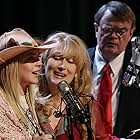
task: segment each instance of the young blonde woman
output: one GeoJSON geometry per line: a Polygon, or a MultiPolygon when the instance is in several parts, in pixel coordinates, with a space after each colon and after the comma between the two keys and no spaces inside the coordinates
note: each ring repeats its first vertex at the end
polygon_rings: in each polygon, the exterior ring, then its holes
{"type": "Polygon", "coordinates": [[[43,63],[39,60],[39,56],[41,52],[47,49],[48,45],[39,47],[33,38],[26,32],[23,29],[17,28],[9,32],[4,33],[0,38],[0,139],[5,140],[51,140],[53,136],[49,134],[45,134],[41,131],[36,115],[34,105],[34,99],[31,87],[32,84],[36,84],[38,82],[38,78],[42,64],[43,63]]]}
{"type": "Polygon", "coordinates": [[[63,32],[59,32],[49,36],[45,43],[50,42],[56,42],[56,47],[48,50],[48,52],[43,53],[42,59],[44,64],[42,67],[42,72],[45,75],[40,76],[39,89],[41,93],[41,96],[37,97],[36,101],[37,105],[36,106],[41,126],[46,132],[50,133],[58,140],[67,140],[71,139],[76,140],[84,140],[88,139],[88,132],[86,126],[81,123],[73,118],[72,121],[72,129],[73,133],[71,138],[70,133],[68,129],[68,112],[66,111],[67,105],[62,98],[62,93],[58,88],[58,84],[62,81],[66,81],[70,86],[74,92],[82,102],[83,105],[88,104],[91,99],[90,95],[92,86],[92,77],[90,69],[90,60],[87,52],[85,43],[77,36],[63,32]]]}

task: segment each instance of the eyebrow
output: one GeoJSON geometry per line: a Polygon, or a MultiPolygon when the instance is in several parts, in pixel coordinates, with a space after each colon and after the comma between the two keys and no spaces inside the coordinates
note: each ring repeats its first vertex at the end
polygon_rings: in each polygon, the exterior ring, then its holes
{"type": "Polygon", "coordinates": [[[53,55],[51,56],[55,55],[59,55],[59,56],[63,55],[62,52],[58,51],[57,51],[51,54],[53,55]]]}

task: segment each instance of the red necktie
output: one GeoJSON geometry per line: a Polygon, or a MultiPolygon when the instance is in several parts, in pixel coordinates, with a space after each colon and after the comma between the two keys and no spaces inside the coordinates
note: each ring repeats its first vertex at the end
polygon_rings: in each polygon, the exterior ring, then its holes
{"type": "Polygon", "coordinates": [[[108,134],[112,134],[112,106],[111,102],[112,92],[112,82],[110,74],[111,70],[110,65],[108,63],[104,66],[103,71],[103,73],[99,89],[98,98],[99,103],[101,104],[104,110],[104,116],[105,126],[108,134]]]}

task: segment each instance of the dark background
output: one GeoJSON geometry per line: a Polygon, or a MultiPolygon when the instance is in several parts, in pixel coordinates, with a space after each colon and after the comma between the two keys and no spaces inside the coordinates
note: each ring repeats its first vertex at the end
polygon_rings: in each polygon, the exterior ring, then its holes
{"type": "MultiPolygon", "coordinates": [[[[93,24],[94,20],[93,18],[95,13],[99,7],[103,4],[109,0],[0,0],[0,35],[7,31],[9,31],[13,29],[13,28],[20,27],[24,29],[30,34],[35,37],[39,37],[44,40],[47,36],[49,34],[56,31],[63,31],[78,35],[80,37],[87,43],[88,47],[91,47],[94,43],[95,45],[96,41],[94,33],[94,28],[93,24]]],[[[121,0],[130,6],[136,15],[137,23],[137,29],[135,33],[135,35],[140,35],[140,4],[139,0],[121,0]]]]}

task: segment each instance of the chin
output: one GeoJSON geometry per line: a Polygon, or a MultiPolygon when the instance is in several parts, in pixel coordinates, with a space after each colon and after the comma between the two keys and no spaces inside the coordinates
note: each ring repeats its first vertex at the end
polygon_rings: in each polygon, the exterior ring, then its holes
{"type": "Polygon", "coordinates": [[[65,79],[53,79],[51,82],[56,85],[60,82],[64,80],[65,79]]]}
{"type": "Polygon", "coordinates": [[[103,53],[107,55],[116,54],[118,51],[114,48],[107,48],[105,49],[104,49],[103,53]]]}
{"type": "Polygon", "coordinates": [[[32,83],[33,84],[37,84],[39,82],[38,79],[37,80],[33,80],[32,83]]]}

